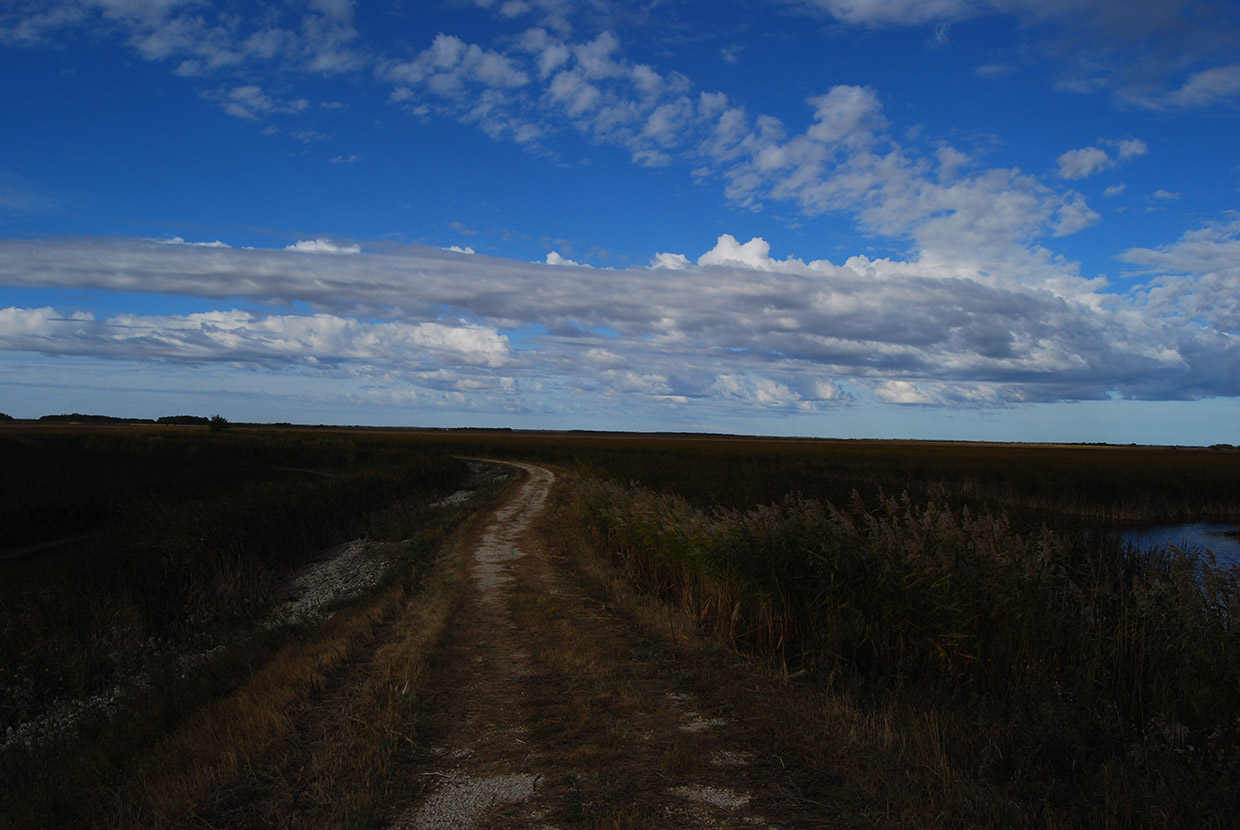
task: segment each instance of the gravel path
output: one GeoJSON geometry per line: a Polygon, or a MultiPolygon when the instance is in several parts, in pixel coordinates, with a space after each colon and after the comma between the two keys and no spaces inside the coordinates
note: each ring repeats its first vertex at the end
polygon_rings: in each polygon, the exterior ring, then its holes
{"type": "Polygon", "coordinates": [[[404,775],[410,803],[395,805],[388,826],[405,829],[607,826],[642,827],[777,827],[757,812],[745,781],[750,754],[733,750],[731,723],[678,685],[676,671],[631,646],[639,634],[591,603],[567,569],[542,545],[536,520],[546,504],[555,475],[542,468],[521,464],[528,477],[515,497],[492,516],[470,562],[473,591],[433,672],[416,761],[404,775]]]}

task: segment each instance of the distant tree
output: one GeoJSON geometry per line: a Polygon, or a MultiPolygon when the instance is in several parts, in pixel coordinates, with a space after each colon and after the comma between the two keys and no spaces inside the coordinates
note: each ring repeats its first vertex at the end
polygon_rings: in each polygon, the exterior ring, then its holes
{"type": "Polygon", "coordinates": [[[175,416],[164,416],[157,419],[157,424],[174,425],[191,425],[208,426],[211,420],[206,417],[187,415],[179,415],[175,416]]]}
{"type": "Polygon", "coordinates": [[[16,420],[11,416],[5,413],[0,413],[0,422],[11,421],[16,420]]]}
{"type": "Polygon", "coordinates": [[[37,419],[43,423],[62,423],[99,425],[104,424],[149,423],[154,423],[148,419],[126,418],[102,415],[77,413],[69,414],[45,415],[37,419]]]}
{"type": "Polygon", "coordinates": [[[212,431],[222,431],[226,430],[230,427],[230,423],[223,416],[216,414],[210,418],[208,428],[212,431]]]}

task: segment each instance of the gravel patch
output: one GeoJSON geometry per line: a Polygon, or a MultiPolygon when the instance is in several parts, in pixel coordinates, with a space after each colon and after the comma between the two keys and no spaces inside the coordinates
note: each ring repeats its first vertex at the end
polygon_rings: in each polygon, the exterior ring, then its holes
{"type": "Polygon", "coordinates": [[[691,711],[686,714],[684,723],[679,727],[681,731],[689,733],[695,733],[726,726],[727,722],[721,719],[715,718],[708,719],[696,712],[691,711]]]}
{"type": "Polygon", "coordinates": [[[445,498],[431,504],[432,508],[440,508],[459,505],[466,502],[475,495],[476,491],[472,490],[459,490],[454,492],[445,498]]]}
{"type": "Polygon", "coordinates": [[[312,564],[301,571],[290,584],[287,593],[288,599],[273,611],[266,625],[271,628],[291,623],[317,624],[329,616],[326,610],[328,606],[353,598],[379,581],[384,571],[384,563],[368,555],[369,543],[365,540],[355,540],[332,549],[325,560],[312,564]]]}
{"type": "Polygon", "coordinates": [[[747,806],[751,798],[747,795],[719,787],[692,785],[686,785],[672,789],[672,793],[682,797],[721,809],[731,810],[747,806]]]}
{"type": "Polygon", "coordinates": [[[480,777],[472,777],[458,770],[446,775],[438,788],[419,808],[394,822],[392,827],[404,830],[450,830],[476,827],[487,812],[495,808],[526,801],[534,795],[540,776],[520,773],[480,777]]]}
{"type": "Polygon", "coordinates": [[[717,753],[713,756],[710,763],[714,766],[721,767],[748,766],[752,760],[752,753],[746,752],[725,750],[717,753]]]}

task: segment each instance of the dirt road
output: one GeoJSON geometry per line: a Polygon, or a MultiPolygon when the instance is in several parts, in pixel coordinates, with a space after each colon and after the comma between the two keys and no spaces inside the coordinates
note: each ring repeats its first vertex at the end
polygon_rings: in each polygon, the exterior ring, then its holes
{"type": "Polygon", "coordinates": [[[472,590],[431,670],[415,760],[404,768],[394,790],[409,793],[408,803],[398,803],[387,818],[391,827],[416,829],[484,827],[774,827],[756,806],[754,783],[765,778],[741,724],[696,695],[694,671],[670,655],[664,642],[608,603],[607,588],[569,555],[548,548],[547,539],[556,517],[544,515],[554,474],[537,466],[519,465],[529,475],[515,496],[493,515],[471,558],[472,590]]]}

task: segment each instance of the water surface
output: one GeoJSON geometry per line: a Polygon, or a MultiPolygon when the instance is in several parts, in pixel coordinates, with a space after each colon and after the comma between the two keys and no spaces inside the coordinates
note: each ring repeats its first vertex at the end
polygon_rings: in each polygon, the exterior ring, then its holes
{"type": "Polygon", "coordinates": [[[1240,538],[1236,534],[1237,526],[1233,523],[1193,523],[1130,528],[1121,532],[1122,541],[1144,551],[1158,551],[1171,544],[1185,551],[1207,549],[1213,551],[1220,565],[1240,564],[1240,538]]]}

